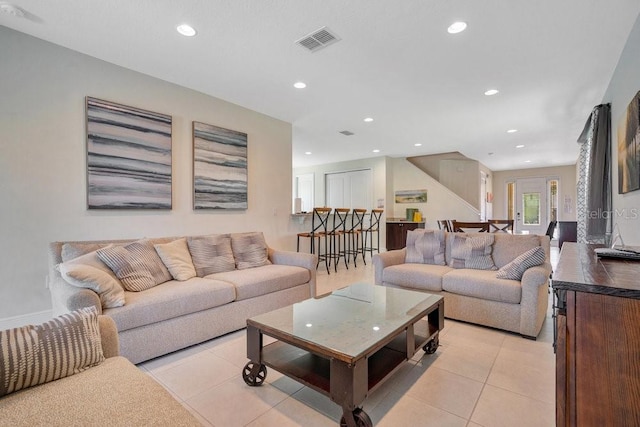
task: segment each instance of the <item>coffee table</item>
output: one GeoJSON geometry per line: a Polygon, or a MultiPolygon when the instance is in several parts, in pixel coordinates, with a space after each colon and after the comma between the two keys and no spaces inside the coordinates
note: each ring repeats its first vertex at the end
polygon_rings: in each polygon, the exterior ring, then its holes
{"type": "Polygon", "coordinates": [[[243,379],[249,386],[260,386],[264,381],[269,367],[327,396],[343,408],[341,426],[358,427],[373,426],[370,417],[359,407],[366,397],[422,347],[425,352],[431,354],[437,350],[439,332],[444,326],[444,301],[441,296],[419,292],[362,283],[358,283],[335,291],[322,297],[307,300],[247,319],[247,356],[250,360],[243,369],[243,379]],[[278,340],[264,346],[263,335],[272,337],[278,340]]]}

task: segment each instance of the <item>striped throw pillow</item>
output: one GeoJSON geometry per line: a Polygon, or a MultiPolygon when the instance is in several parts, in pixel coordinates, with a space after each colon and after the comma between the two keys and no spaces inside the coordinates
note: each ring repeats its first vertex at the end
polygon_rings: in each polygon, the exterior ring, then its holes
{"type": "Polygon", "coordinates": [[[497,270],[491,254],[493,249],[494,236],[490,234],[475,236],[463,236],[456,233],[451,233],[451,257],[449,265],[454,268],[462,268],[484,270],[497,270]]]}
{"type": "Polygon", "coordinates": [[[126,290],[136,292],[145,290],[172,279],[172,277],[155,250],[152,244],[147,240],[141,240],[122,246],[114,246],[101,249],[97,251],[99,258],[114,272],[126,290]]]}
{"type": "Polygon", "coordinates": [[[431,230],[418,229],[408,231],[407,235],[405,263],[417,263],[439,265],[445,265],[445,233],[441,230],[431,230]]]}
{"type": "Polygon", "coordinates": [[[516,280],[521,280],[524,273],[529,268],[543,264],[547,258],[544,250],[542,247],[538,246],[527,251],[518,256],[511,262],[500,269],[496,274],[496,278],[516,280]]]}
{"type": "Polygon", "coordinates": [[[78,373],[98,364],[104,360],[99,331],[97,311],[93,307],[82,309],[60,316],[40,325],[29,325],[0,332],[0,397],[25,388],[52,381],[78,373]]]}
{"type": "Polygon", "coordinates": [[[196,272],[198,277],[204,277],[211,274],[235,270],[235,262],[231,246],[231,240],[228,234],[216,235],[190,237],[186,240],[196,272]]]}
{"type": "Polygon", "coordinates": [[[268,248],[262,232],[253,232],[252,233],[232,234],[231,239],[233,254],[236,261],[236,266],[239,270],[257,267],[271,264],[268,258],[268,248]]]}

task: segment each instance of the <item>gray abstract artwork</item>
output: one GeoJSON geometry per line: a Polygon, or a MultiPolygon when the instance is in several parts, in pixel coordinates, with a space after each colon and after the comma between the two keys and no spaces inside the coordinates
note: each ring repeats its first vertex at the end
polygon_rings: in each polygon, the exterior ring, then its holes
{"type": "Polygon", "coordinates": [[[247,134],[193,121],[194,195],[194,209],[247,209],[247,134]]]}
{"type": "Polygon", "coordinates": [[[87,97],[86,101],[87,123],[87,181],[88,187],[87,200],[89,209],[171,209],[172,203],[172,136],[172,119],[170,115],[161,114],[87,97]]]}

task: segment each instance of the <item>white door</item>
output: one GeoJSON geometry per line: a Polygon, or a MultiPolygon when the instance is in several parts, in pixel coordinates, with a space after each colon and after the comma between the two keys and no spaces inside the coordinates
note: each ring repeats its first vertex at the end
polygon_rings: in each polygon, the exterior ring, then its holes
{"type": "Polygon", "coordinates": [[[333,208],[364,208],[369,210],[373,207],[372,200],[372,190],[373,186],[371,170],[354,171],[326,174],[326,206],[333,208]]]}
{"type": "Polygon", "coordinates": [[[546,178],[527,178],[516,180],[516,199],[515,208],[516,218],[514,226],[516,233],[526,233],[531,234],[544,235],[547,229],[548,224],[547,201],[547,183],[546,178]]]}

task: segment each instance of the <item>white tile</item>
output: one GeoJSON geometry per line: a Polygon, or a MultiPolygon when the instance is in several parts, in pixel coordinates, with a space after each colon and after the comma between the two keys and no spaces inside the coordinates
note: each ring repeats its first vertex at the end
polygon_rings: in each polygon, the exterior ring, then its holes
{"type": "Polygon", "coordinates": [[[194,409],[211,424],[224,427],[244,426],[268,411],[274,406],[286,399],[289,396],[267,383],[257,387],[252,387],[245,384],[240,375],[204,391],[187,400],[186,403],[194,409]]]}
{"type": "Polygon", "coordinates": [[[542,360],[537,364],[527,363],[517,360],[512,356],[513,351],[505,349],[505,351],[500,353],[487,380],[487,384],[502,388],[510,391],[542,401],[551,403],[555,403],[555,364],[546,363],[542,360]]]}
{"type": "Polygon", "coordinates": [[[247,425],[249,427],[336,427],[336,421],[317,411],[305,404],[291,397],[286,399],[270,410],[260,416],[247,425]]]}
{"type": "Polygon", "coordinates": [[[183,362],[170,368],[153,373],[156,378],[173,392],[179,396],[184,400],[188,400],[192,397],[229,379],[240,374],[241,370],[236,366],[207,351],[205,351],[196,355],[187,357],[183,362]]]}
{"type": "Polygon", "coordinates": [[[392,392],[377,406],[369,412],[367,412],[376,427],[420,426],[421,427],[463,427],[467,425],[467,420],[427,404],[410,396],[403,395],[396,392],[392,392]]]}
{"type": "Polygon", "coordinates": [[[195,345],[190,347],[170,353],[166,355],[143,362],[137,366],[144,368],[150,372],[155,373],[173,367],[182,363],[190,356],[198,354],[206,350],[201,345],[195,345]]]}
{"type": "Polygon", "coordinates": [[[432,366],[420,377],[407,393],[407,395],[437,408],[442,409],[455,415],[468,419],[470,416],[482,390],[484,384],[482,383],[432,366]]]}
{"type": "Polygon", "coordinates": [[[456,345],[456,341],[451,341],[443,346],[442,356],[438,358],[434,361],[433,366],[442,369],[455,373],[480,382],[485,382],[489,374],[497,355],[492,352],[478,352],[470,351],[468,346],[460,346],[456,345]]]}
{"type": "Polygon", "coordinates": [[[297,400],[306,404],[329,417],[335,421],[339,421],[342,415],[342,410],[339,405],[335,403],[328,397],[307,387],[303,387],[302,389],[295,393],[292,397],[297,400]]]}
{"type": "Polygon", "coordinates": [[[543,402],[501,389],[490,385],[486,385],[471,418],[472,421],[485,427],[509,427],[513,426],[524,427],[551,427],[555,425],[555,405],[552,403],[543,402]]]}

